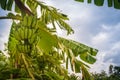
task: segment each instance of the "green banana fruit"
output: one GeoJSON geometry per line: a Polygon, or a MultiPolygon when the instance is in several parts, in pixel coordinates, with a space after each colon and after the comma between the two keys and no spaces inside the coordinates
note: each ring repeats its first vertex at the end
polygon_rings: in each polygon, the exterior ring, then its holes
{"type": "Polygon", "coordinates": [[[23,19],[23,23],[22,21],[23,25],[23,26],[27,26],[28,20],[28,16],[26,15],[23,19]]]}

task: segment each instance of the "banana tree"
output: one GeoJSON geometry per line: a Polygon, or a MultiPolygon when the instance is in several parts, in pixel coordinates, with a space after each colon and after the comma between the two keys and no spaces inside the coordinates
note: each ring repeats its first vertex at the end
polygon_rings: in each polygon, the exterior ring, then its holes
{"type": "Polygon", "coordinates": [[[67,16],[67,15],[64,14],[60,12],[55,8],[51,6],[49,6],[42,2],[35,0],[2,0],[0,3],[1,8],[5,10],[8,10],[12,11],[12,6],[14,6],[14,12],[16,13],[10,13],[9,12],[7,16],[1,16],[0,19],[12,19],[13,21],[10,32],[9,36],[8,47],[8,54],[10,55],[9,60],[11,64],[10,65],[15,71],[16,69],[16,73],[12,72],[11,71],[9,75],[11,79],[18,78],[26,78],[34,80],[36,79],[41,80],[67,80],[68,78],[68,70],[70,64],[71,66],[71,70],[77,73],[80,72],[82,73],[82,76],[84,80],[90,80],[90,75],[87,69],[89,68],[88,64],[92,64],[96,61],[95,57],[98,51],[98,50],[95,49],[78,42],[60,37],[56,34],[56,29],[59,25],[59,27],[67,32],[67,35],[74,33],[73,29],[64,21],[69,20],[67,16]],[[15,7],[13,4],[15,1],[15,7]],[[39,15],[41,16],[39,18],[38,14],[39,15]],[[66,64],[63,66],[61,65],[66,64]]]}
{"type": "MultiPolygon", "coordinates": [[[[116,9],[120,9],[120,0],[107,0],[107,3],[108,7],[114,7],[116,9]]],[[[105,2],[104,1],[106,0],[87,0],[87,3],[92,3],[92,1],[93,1],[95,5],[99,6],[103,6],[105,2]]],[[[74,0],[80,2],[84,2],[84,0],[74,0]]]]}

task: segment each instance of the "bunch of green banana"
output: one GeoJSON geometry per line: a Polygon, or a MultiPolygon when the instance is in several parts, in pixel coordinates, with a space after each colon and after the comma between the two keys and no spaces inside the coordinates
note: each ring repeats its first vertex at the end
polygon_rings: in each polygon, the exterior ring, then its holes
{"type": "Polygon", "coordinates": [[[16,39],[17,40],[18,40],[31,39],[34,34],[35,36],[35,29],[31,29],[24,27],[19,27],[21,28],[17,28],[19,29],[15,31],[14,36],[16,39]]]}
{"type": "Polygon", "coordinates": [[[17,48],[20,53],[30,53],[31,51],[31,46],[29,45],[25,45],[19,44],[18,46],[17,44],[17,48]]]}
{"type": "Polygon", "coordinates": [[[31,28],[35,28],[36,26],[37,21],[37,17],[35,16],[30,16],[26,15],[23,19],[22,24],[23,26],[31,28]]]}
{"type": "Polygon", "coordinates": [[[14,34],[13,32],[13,37],[19,42],[16,46],[16,47],[20,53],[31,53],[34,45],[35,45],[39,42],[40,38],[41,37],[37,37],[39,36],[38,32],[39,34],[38,30],[38,26],[35,25],[39,25],[37,24],[41,22],[37,21],[37,18],[32,16],[28,16],[26,15],[21,22],[15,25],[16,26],[21,25],[19,27],[15,27],[14,34]]]}

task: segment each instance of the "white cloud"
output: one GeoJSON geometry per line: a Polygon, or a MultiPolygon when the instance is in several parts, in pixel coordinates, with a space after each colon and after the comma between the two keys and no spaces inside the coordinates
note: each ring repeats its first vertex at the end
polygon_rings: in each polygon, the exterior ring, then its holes
{"type": "Polygon", "coordinates": [[[120,41],[117,42],[113,44],[115,45],[111,46],[111,49],[107,51],[107,52],[104,57],[104,62],[115,63],[113,64],[120,65],[119,61],[120,63],[120,57],[119,59],[120,53],[120,41]]]}
{"type": "Polygon", "coordinates": [[[92,70],[95,71],[99,71],[103,69],[108,71],[108,68],[110,64],[116,65],[120,65],[119,61],[120,62],[119,56],[120,54],[120,36],[118,35],[120,31],[120,23],[118,23],[118,24],[110,26],[111,25],[104,25],[100,26],[102,27],[100,32],[97,34],[91,39],[92,45],[96,46],[99,50],[99,52],[97,56],[97,60],[98,59],[96,63],[93,65],[92,70]]]}
{"type": "Polygon", "coordinates": [[[109,36],[109,34],[104,32],[100,32],[100,33],[93,37],[92,42],[92,44],[102,47],[106,45],[103,45],[109,41],[110,34],[109,36]]]}

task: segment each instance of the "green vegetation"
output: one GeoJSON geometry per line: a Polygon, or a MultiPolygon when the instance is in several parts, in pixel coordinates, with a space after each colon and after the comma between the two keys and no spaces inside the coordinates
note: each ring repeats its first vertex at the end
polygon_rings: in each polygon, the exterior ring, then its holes
{"type": "Polygon", "coordinates": [[[67,15],[64,14],[60,12],[55,8],[51,6],[46,5],[42,2],[35,0],[1,0],[0,3],[1,8],[5,10],[12,11],[6,16],[1,16],[0,19],[11,19],[13,20],[9,36],[9,40],[8,42],[6,51],[10,57],[5,57],[2,51],[0,53],[0,80],[14,80],[12,79],[19,80],[66,80],[70,79],[68,71],[69,65],[71,65],[71,70],[77,73],[81,72],[84,80],[91,80],[90,74],[89,73],[87,69],[90,67],[85,63],[93,64],[96,60],[94,57],[97,53],[97,50],[93,48],[89,47],[85,45],[72,40],[69,40],[58,36],[56,31],[56,27],[59,26],[61,30],[62,29],[66,31],[68,36],[74,32],[72,28],[64,21],[69,20],[67,16],[67,15]],[[14,11],[11,10],[14,5],[14,11]],[[15,2],[15,5],[12,4],[15,2]],[[79,57],[79,59],[77,58],[75,57],[79,57]],[[66,64],[63,66],[61,65],[66,64]],[[40,17],[37,16],[40,15],[40,17]]]}
{"type": "MultiPolygon", "coordinates": [[[[96,80],[120,80],[120,66],[116,66],[110,65],[109,68],[109,73],[108,74],[103,70],[99,73],[95,73],[97,72],[94,73],[90,73],[92,74],[91,79],[96,80]]],[[[81,79],[81,76],[78,76],[74,74],[71,74],[68,80],[84,80],[83,78],[81,79]]]]}
{"type": "Polygon", "coordinates": [[[93,74],[94,80],[120,80],[120,67],[118,66],[114,66],[113,68],[113,65],[110,65],[109,70],[109,75],[104,71],[103,71],[100,73],[95,73],[93,74]]]}

